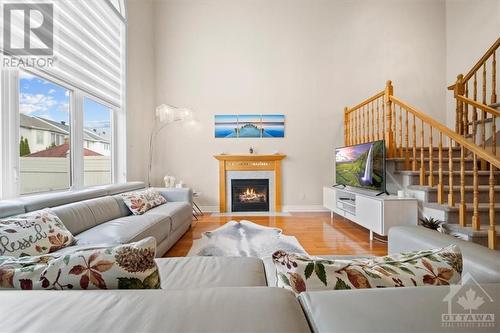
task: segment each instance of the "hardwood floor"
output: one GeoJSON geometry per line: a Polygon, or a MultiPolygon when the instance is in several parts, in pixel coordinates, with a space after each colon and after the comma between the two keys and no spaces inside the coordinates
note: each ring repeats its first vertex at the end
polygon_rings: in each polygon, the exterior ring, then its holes
{"type": "Polygon", "coordinates": [[[215,229],[223,225],[230,220],[248,220],[264,226],[275,227],[282,229],[284,234],[295,236],[308,253],[312,255],[341,254],[362,254],[383,255],[387,254],[387,243],[375,239],[370,242],[369,237],[369,231],[337,215],[331,220],[329,213],[293,213],[289,216],[247,216],[243,217],[215,216],[207,213],[197,221],[193,221],[193,227],[166,253],[164,257],[174,257],[185,256],[193,244],[193,240],[200,238],[203,232],[215,229]]]}

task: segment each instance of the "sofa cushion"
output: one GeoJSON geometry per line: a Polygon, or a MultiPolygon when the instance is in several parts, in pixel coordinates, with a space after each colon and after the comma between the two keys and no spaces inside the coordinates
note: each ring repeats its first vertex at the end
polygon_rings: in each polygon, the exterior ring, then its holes
{"type": "Polygon", "coordinates": [[[500,308],[497,303],[500,298],[500,284],[482,284],[480,287],[476,285],[471,288],[475,297],[481,297],[483,302],[472,314],[493,314],[496,321],[493,326],[479,322],[468,321],[464,322],[457,321],[448,326],[442,323],[442,316],[448,314],[449,308],[452,313],[469,315],[469,310],[464,309],[458,302],[459,297],[467,298],[466,294],[471,287],[449,286],[425,286],[402,288],[371,289],[305,292],[299,295],[300,302],[314,332],[402,332],[410,333],[433,332],[498,332],[498,319],[500,315],[500,308]],[[448,302],[450,295],[452,299],[448,302]]]}
{"type": "Polygon", "coordinates": [[[245,257],[184,257],[182,258],[162,258],[156,259],[162,279],[162,289],[174,290],[199,288],[222,287],[266,286],[265,274],[262,260],[257,258],[245,257]]]}
{"type": "Polygon", "coordinates": [[[145,332],[292,332],[310,332],[307,321],[299,303],[291,293],[282,289],[261,287],[249,288],[214,288],[176,291],[164,290],[147,290],[69,291],[61,292],[39,291],[22,292],[16,291],[2,291],[0,309],[2,316],[2,332],[44,332],[49,328],[53,332],[145,332]]]}
{"type": "Polygon", "coordinates": [[[121,217],[127,216],[129,214],[123,214],[116,200],[113,197],[108,196],[89,200],[83,202],[90,210],[94,216],[96,224],[100,224],[121,217]]]}
{"type": "Polygon", "coordinates": [[[167,238],[170,232],[171,224],[169,216],[151,215],[145,215],[135,216],[131,216],[123,217],[106,222],[98,225],[75,236],[79,245],[90,244],[100,244],[104,243],[115,244],[122,244],[137,241],[147,237],[154,237],[158,243],[167,238]]]}
{"type": "Polygon", "coordinates": [[[427,285],[441,285],[458,284],[461,278],[462,268],[462,258],[458,247],[453,245],[446,248],[403,253],[368,259],[336,260],[329,260],[322,258],[305,256],[300,254],[287,253],[280,250],[273,253],[273,261],[277,270],[277,286],[292,290],[297,294],[305,291],[351,289],[422,286],[427,285]]]}
{"type": "Polygon", "coordinates": [[[158,268],[154,260],[156,248],[155,238],[150,237],[138,242],[101,248],[91,247],[70,252],[64,254],[60,253],[37,256],[17,258],[0,258],[0,270],[2,278],[0,280],[0,288],[9,288],[31,290],[58,290],[81,289],[160,289],[160,280],[158,268]]]}
{"type": "Polygon", "coordinates": [[[75,235],[76,235],[95,226],[97,224],[94,216],[92,212],[88,206],[83,202],[77,202],[52,208],[51,210],[58,216],[66,227],[75,235]]]}
{"type": "Polygon", "coordinates": [[[32,196],[22,197],[20,200],[24,205],[27,212],[38,210],[45,208],[55,207],[75,202],[78,202],[98,197],[106,196],[107,194],[106,190],[103,189],[93,188],[83,190],[56,192],[52,193],[48,193],[32,196]]]}
{"type": "Polygon", "coordinates": [[[145,213],[145,215],[157,215],[170,216],[172,223],[172,231],[176,230],[188,221],[190,223],[192,219],[192,207],[186,202],[168,202],[168,203],[161,205],[157,207],[153,208],[145,213]]]}
{"type": "Polygon", "coordinates": [[[2,200],[4,201],[0,201],[0,218],[2,218],[20,214],[25,213],[25,209],[23,203],[19,201],[9,200],[2,200]]]}
{"type": "Polygon", "coordinates": [[[48,210],[42,210],[9,217],[0,221],[0,256],[12,257],[29,256],[51,253],[74,243],[74,237],[55,214],[48,210]]]}
{"type": "Polygon", "coordinates": [[[500,283],[500,251],[496,250],[491,250],[486,247],[472,242],[466,241],[419,226],[397,226],[389,229],[389,236],[388,249],[389,253],[420,250],[425,249],[443,247],[453,244],[459,246],[463,257],[463,274],[471,273],[476,280],[483,283],[500,283]]]}
{"type": "Polygon", "coordinates": [[[143,182],[136,181],[134,182],[130,182],[118,184],[115,184],[107,185],[103,187],[107,192],[108,195],[113,195],[126,192],[143,189],[145,188],[145,183],[143,182]]]}
{"type": "Polygon", "coordinates": [[[157,190],[149,188],[145,190],[126,193],[122,194],[123,200],[127,206],[134,215],[142,215],[147,211],[155,207],[163,204],[167,202],[164,196],[161,195],[157,190]]]}

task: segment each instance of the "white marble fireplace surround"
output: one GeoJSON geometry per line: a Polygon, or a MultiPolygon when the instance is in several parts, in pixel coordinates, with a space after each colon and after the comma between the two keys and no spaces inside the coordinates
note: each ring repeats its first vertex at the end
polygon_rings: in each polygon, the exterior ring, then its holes
{"type": "Polygon", "coordinates": [[[227,208],[228,212],[232,212],[232,203],[231,188],[233,179],[269,179],[269,191],[268,195],[269,205],[269,212],[275,212],[276,203],[275,202],[275,171],[226,171],[226,196],[227,208]]]}

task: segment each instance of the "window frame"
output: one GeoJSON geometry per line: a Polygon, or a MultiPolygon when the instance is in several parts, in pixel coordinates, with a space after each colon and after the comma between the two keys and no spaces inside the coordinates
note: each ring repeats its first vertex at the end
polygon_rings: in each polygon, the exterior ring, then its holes
{"type": "MultiPolygon", "coordinates": [[[[84,93],[82,96],[82,127],[84,122],[84,116],[85,110],[83,109],[85,97],[91,100],[100,104],[109,109],[110,113],[110,117],[111,133],[110,138],[111,142],[109,143],[110,147],[111,165],[111,184],[119,182],[117,178],[117,172],[116,168],[117,164],[117,160],[115,157],[115,152],[114,147],[116,139],[115,137],[116,127],[120,125],[116,121],[115,115],[119,108],[99,98],[88,93],[84,93]]],[[[82,147],[84,147],[83,137],[82,135],[82,147]]],[[[82,175],[82,183],[84,180],[84,175],[82,175]]],[[[83,135],[83,129],[81,134],[83,135]]]]}
{"type": "Polygon", "coordinates": [[[69,96],[70,154],[70,185],[68,190],[43,192],[26,194],[20,194],[20,163],[19,152],[20,118],[19,112],[20,82],[20,70],[11,70],[1,69],[0,88],[1,93],[0,102],[3,111],[0,116],[0,148],[2,159],[0,165],[1,176],[0,193],[0,198],[5,199],[47,193],[70,191],[84,189],[84,138],[83,134],[84,128],[84,98],[89,98],[110,109],[111,127],[111,184],[122,182],[126,181],[126,173],[121,170],[126,170],[126,163],[125,154],[117,154],[121,150],[126,150],[126,121],[125,104],[120,108],[94,95],[84,91],[68,83],[58,79],[42,71],[34,70],[22,70],[50,83],[56,84],[69,91],[69,96]],[[123,134],[118,138],[118,133],[123,134]],[[119,141],[123,147],[119,146],[119,141]]]}

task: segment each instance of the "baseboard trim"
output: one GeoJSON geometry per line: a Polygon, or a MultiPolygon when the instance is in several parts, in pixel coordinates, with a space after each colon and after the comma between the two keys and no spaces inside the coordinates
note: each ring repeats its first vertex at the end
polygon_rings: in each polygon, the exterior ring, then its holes
{"type": "Polygon", "coordinates": [[[330,211],[321,205],[284,205],[281,209],[285,212],[328,212],[330,211]]]}
{"type": "MultiPolygon", "coordinates": [[[[330,211],[321,205],[285,205],[281,208],[283,212],[328,212],[330,211]]],[[[219,213],[219,207],[217,206],[200,206],[200,207],[203,212],[212,213],[219,213]]]]}

